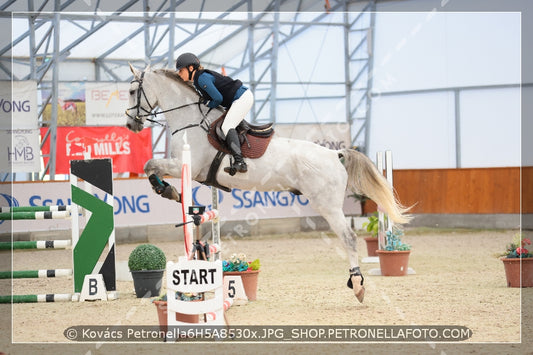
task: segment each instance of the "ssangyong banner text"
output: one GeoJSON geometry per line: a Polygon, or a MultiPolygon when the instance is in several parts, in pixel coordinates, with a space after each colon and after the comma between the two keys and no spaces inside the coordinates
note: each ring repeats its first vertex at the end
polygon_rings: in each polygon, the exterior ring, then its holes
{"type": "MultiPolygon", "coordinates": [[[[309,217],[319,215],[309,206],[309,202],[303,195],[295,195],[287,191],[253,191],[234,189],[230,193],[219,191],[219,209],[221,222],[230,221],[246,221],[250,226],[262,219],[301,217],[309,217]]],[[[116,227],[155,225],[176,224],[181,222],[181,205],[175,202],[161,197],[153,192],[148,179],[115,179],[113,183],[114,194],[113,199],[115,223],[116,227]]],[[[0,206],[31,206],[66,205],[71,204],[70,182],[45,182],[17,183],[13,184],[13,195],[9,195],[0,194],[0,206]]],[[[67,220],[36,220],[29,223],[25,221],[13,221],[12,225],[15,232],[62,230],[67,230],[71,228],[71,222],[67,220]]],[[[206,206],[211,209],[211,188],[194,182],[192,188],[194,204],[206,206]]],[[[353,198],[346,197],[344,210],[347,215],[352,215],[360,213],[360,208],[353,198]]],[[[108,202],[111,197],[101,192],[93,192],[100,199],[108,202]]],[[[171,184],[180,187],[180,179],[165,179],[171,184]]],[[[0,223],[0,232],[5,227],[7,223],[0,223]]]]}

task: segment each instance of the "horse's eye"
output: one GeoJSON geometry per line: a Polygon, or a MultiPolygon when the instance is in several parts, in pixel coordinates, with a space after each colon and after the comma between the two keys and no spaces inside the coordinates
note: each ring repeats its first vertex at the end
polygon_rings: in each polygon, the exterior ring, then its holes
{"type": "Polygon", "coordinates": [[[130,90],[129,93],[130,95],[134,95],[135,91],[136,90],[130,90]]]}

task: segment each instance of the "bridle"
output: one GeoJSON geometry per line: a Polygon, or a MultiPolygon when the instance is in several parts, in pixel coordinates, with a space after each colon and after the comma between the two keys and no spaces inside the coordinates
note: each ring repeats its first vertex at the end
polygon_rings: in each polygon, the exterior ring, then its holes
{"type": "Polygon", "coordinates": [[[140,74],[140,78],[132,80],[129,84],[138,83],[137,94],[137,100],[136,105],[126,109],[125,115],[142,126],[144,122],[142,118],[153,123],[163,126],[165,125],[160,122],[150,117],[157,117],[158,114],[169,112],[190,106],[197,105],[203,117],[200,123],[196,124],[190,124],[184,127],[178,129],[173,132],[172,135],[182,130],[199,126],[207,132],[209,131],[209,124],[207,120],[207,115],[211,109],[206,113],[202,112],[201,106],[202,100],[200,99],[196,102],[186,104],[165,110],[154,111],[155,107],[151,105],[143,88],[143,81],[145,73],[144,71],[140,74]],[[141,100],[143,96],[150,110],[148,110],[141,106],[141,100]],[[136,110],[135,116],[133,116],[128,113],[131,110],[136,110]]]}

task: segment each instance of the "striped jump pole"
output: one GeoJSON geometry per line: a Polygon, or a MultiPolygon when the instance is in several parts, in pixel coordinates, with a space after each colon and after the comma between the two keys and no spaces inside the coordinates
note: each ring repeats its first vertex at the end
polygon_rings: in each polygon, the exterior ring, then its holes
{"type": "Polygon", "coordinates": [[[221,249],[219,244],[210,244],[209,246],[210,254],[213,255],[218,253],[222,250],[221,249]]]}
{"type": "MultiPolygon", "coordinates": [[[[224,312],[228,310],[233,304],[234,303],[234,299],[232,298],[228,298],[224,300],[223,304],[223,308],[224,312]]],[[[206,314],[206,316],[208,321],[212,321],[216,320],[216,313],[214,312],[210,312],[206,314]]]]}
{"type": "MultiPolygon", "coordinates": [[[[193,207],[192,194],[192,185],[191,166],[192,162],[190,148],[185,133],[182,154],[181,194],[181,199],[182,217],[184,232],[184,241],[185,259],[192,260],[194,256],[193,239],[193,218],[189,213],[189,207],[193,207]]],[[[220,230],[218,204],[218,189],[211,186],[211,195],[212,203],[210,211],[206,211],[201,215],[199,225],[197,225],[198,220],[194,221],[196,232],[196,239],[200,241],[200,225],[207,222],[211,222],[211,228],[213,243],[209,245],[209,253],[213,256],[213,260],[219,261],[221,257],[221,251],[220,230]]],[[[233,298],[224,300],[223,307],[223,312],[227,311],[233,304],[233,298]]],[[[209,312],[205,314],[207,321],[216,321],[216,312],[209,312]]]]}
{"type": "Polygon", "coordinates": [[[79,301],[79,295],[73,294],[37,294],[35,295],[12,295],[0,296],[0,303],[26,303],[49,302],[62,302],[79,301]]]}
{"type": "MultiPolygon", "coordinates": [[[[187,142],[187,138],[185,133],[182,155],[181,195],[181,200],[182,216],[184,232],[184,246],[185,254],[189,260],[193,258],[194,254],[193,249],[193,233],[192,216],[188,214],[188,208],[193,205],[192,198],[191,155],[190,146],[187,142]]],[[[216,260],[220,259],[220,227],[218,219],[219,215],[218,210],[218,189],[212,187],[212,210],[204,212],[201,218],[200,224],[211,221],[212,223],[212,230],[213,242],[216,246],[216,251],[212,252],[216,260]]]]}
{"type": "Polygon", "coordinates": [[[31,249],[63,249],[67,248],[71,246],[71,240],[47,240],[45,241],[24,241],[4,242],[0,242],[0,250],[31,249]]]}
{"type": "Polygon", "coordinates": [[[0,220],[30,220],[53,219],[66,219],[71,217],[71,212],[69,211],[29,211],[24,212],[4,212],[0,213],[0,220]]]}
{"type": "Polygon", "coordinates": [[[203,223],[215,220],[219,215],[217,210],[209,210],[211,211],[207,211],[202,214],[200,224],[204,224],[203,223]]]}
{"type": "Polygon", "coordinates": [[[0,271],[0,279],[9,279],[32,278],[46,278],[57,277],[72,276],[73,272],[72,269],[43,269],[39,270],[29,270],[15,271],[17,270],[9,271],[0,271]]]}
{"type": "Polygon", "coordinates": [[[193,221],[192,217],[188,213],[188,207],[192,205],[192,187],[191,164],[191,156],[190,147],[187,141],[187,137],[185,133],[184,137],[185,143],[183,147],[182,158],[181,192],[182,218],[184,225],[183,224],[184,232],[184,246],[185,254],[189,260],[193,258],[193,227],[191,223],[185,223],[193,221]]]}
{"type": "Polygon", "coordinates": [[[54,206],[24,206],[4,207],[0,207],[0,213],[19,212],[29,212],[50,211],[71,211],[71,206],[69,205],[62,205],[56,206],[58,205],[54,206]]]}

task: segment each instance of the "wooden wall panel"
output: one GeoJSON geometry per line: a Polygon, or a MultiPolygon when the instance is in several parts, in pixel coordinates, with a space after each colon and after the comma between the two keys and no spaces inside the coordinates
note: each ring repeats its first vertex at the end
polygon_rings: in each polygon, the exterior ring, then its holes
{"type": "Polygon", "coordinates": [[[533,213],[533,167],[523,167],[522,170],[522,205],[523,213],[533,213]]]}
{"type": "MultiPolygon", "coordinates": [[[[395,189],[400,200],[406,206],[414,205],[412,213],[419,214],[428,213],[471,214],[520,213],[520,167],[507,167],[505,168],[436,169],[412,170],[394,170],[393,175],[395,189]]],[[[533,213],[533,167],[524,167],[522,171],[522,198],[523,213],[533,213]]],[[[365,213],[375,211],[375,204],[369,201],[365,207],[365,213]]]]}

